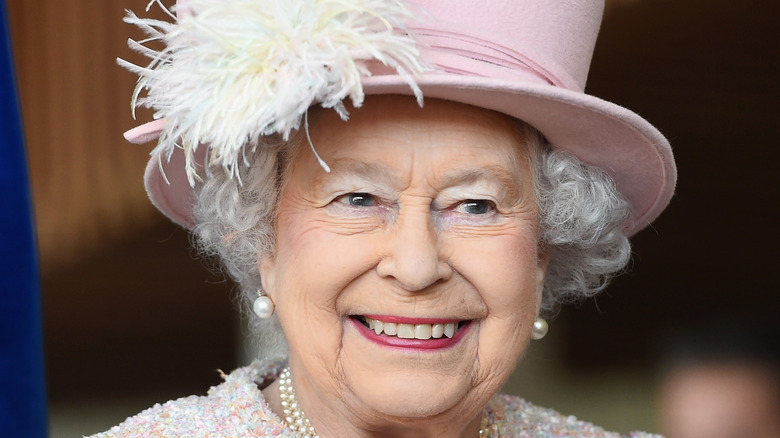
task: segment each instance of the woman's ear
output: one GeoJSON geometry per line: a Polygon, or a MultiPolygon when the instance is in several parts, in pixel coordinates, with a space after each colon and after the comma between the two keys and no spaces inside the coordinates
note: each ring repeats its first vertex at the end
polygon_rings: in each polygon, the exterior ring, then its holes
{"type": "Polygon", "coordinates": [[[269,251],[260,256],[258,267],[261,279],[261,283],[264,291],[273,301],[275,290],[275,271],[276,265],[273,253],[269,251]]]}

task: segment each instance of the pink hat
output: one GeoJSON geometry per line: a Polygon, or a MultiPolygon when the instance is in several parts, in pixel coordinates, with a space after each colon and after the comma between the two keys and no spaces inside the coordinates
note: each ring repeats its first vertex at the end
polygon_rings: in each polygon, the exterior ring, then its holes
{"type": "MultiPolygon", "coordinates": [[[[539,130],[553,147],[566,150],[586,162],[599,167],[611,175],[633,209],[625,225],[626,234],[633,234],[653,221],[671,200],[676,180],[676,170],[670,146],[665,138],[645,120],[627,109],[583,93],[603,10],[603,2],[592,0],[551,1],[547,0],[415,0],[407,2],[418,12],[417,17],[403,16],[405,25],[395,25],[395,31],[414,38],[421,59],[430,69],[415,71],[414,61],[403,60],[383,66],[376,62],[368,62],[371,74],[361,73],[362,92],[368,95],[391,94],[412,95],[422,93],[425,97],[451,100],[501,112],[522,120],[539,130]]],[[[192,227],[193,178],[185,172],[185,149],[158,149],[154,151],[146,170],[145,184],[153,204],[172,220],[188,228],[192,227]]],[[[124,135],[133,143],[148,142],[162,135],[177,136],[182,133],[162,119],[134,128],[124,135]]],[[[206,147],[201,147],[192,152],[191,159],[203,165],[206,147]]],[[[350,0],[357,3],[396,3],[391,0],[350,0]]],[[[264,126],[264,133],[285,132],[275,125],[270,129],[264,126]]],[[[323,103],[322,96],[317,95],[314,102],[323,103]]],[[[188,7],[195,6],[195,0],[189,0],[188,7]]],[[[193,15],[200,13],[193,7],[193,15]]]]}

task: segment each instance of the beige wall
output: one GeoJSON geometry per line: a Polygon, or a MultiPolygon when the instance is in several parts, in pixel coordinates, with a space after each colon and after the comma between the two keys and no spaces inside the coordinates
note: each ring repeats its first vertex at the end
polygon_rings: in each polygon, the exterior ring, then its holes
{"type": "MultiPolygon", "coordinates": [[[[130,112],[129,100],[135,81],[135,76],[116,66],[115,57],[120,56],[142,61],[127,49],[126,38],[137,31],[122,21],[125,6],[141,12],[147,0],[122,1],[96,0],[11,0],[7,3],[14,45],[29,159],[43,273],[74,263],[103,244],[112,242],[124,233],[147,226],[156,217],[143,190],[141,177],[150,146],[134,146],[125,142],[120,134],[134,125],[130,112]]],[[[141,113],[139,120],[149,120],[149,113],[141,113]]]]}

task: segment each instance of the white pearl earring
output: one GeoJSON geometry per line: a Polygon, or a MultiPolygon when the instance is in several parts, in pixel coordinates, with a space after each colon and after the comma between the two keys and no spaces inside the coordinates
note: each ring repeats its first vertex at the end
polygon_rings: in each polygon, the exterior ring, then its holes
{"type": "Polygon", "coordinates": [[[531,337],[534,340],[539,340],[545,337],[548,331],[549,327],[546,321],[542,318],[538,317],[534,322],[533,325],[531,337]]]}
{"type": "Polygon", "coordinates": [[[261,295],[253,302],[253,309],[254,313],[261,318],[266,319],[270,318],[273,314],[275,309],[273,301],[262,291],[257,292],[261,295]]]}

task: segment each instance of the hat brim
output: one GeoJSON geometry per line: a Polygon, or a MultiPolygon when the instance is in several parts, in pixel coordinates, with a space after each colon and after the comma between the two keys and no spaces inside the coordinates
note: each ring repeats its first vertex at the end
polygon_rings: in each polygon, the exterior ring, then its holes
{"type": "MultiPolygon", "coordinates": [[[[568,151],[583,161],[600,168],[612,176],[619,190],[631,204],[631,214],[623,227],[627,235],[632,235],[655,220],[671,200],[676,182],[676,169],[670,145],[664,136],[648,122],[630,110],[590,95],[545,84],[500,80],[480,77],[430,73],[415,79],[425,97],[454,101],[504,113],[527,123],[541,132],[553,147],[568,151]]],[[[145,180],[147,191],[154,205],[172,220],[187,228],[192,228],[194,223],[191,213],[194,195],[184,172],[184,158],[181,149],[176,149],[169,161],[156,155],[152,156],[146,169],[145,180]]],[[[394,74],[363,78],[363,88],[366,95],[398,94],[413,95],[407,83],[394,74]]],[[[139,143],[149,141],[160,135],[164,121],[154,121],[155,126],[143,125],[125,134],[129,141],[139,143]]],[[[202,166],[206,148],[198,148],[197,163],[202,166]]]]}

